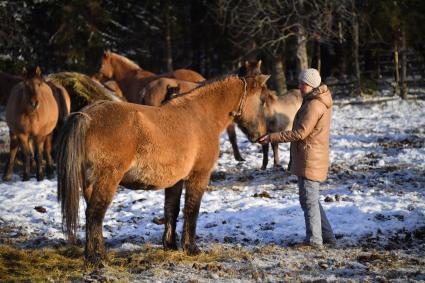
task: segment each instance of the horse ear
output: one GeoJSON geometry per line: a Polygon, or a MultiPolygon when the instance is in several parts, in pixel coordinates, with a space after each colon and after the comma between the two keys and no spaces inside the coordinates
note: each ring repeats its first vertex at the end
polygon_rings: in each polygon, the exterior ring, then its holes
{"type": "Polygon", "coordinates": [[[261,59],[257,62],[256,67],[259,71],[261,68],[262,60],[261,59]]]}
{"type": "Polygon", "coordinates": [[[110,50],[106,49],[105,51],[104,49],[103,57],[108,57],[110,54],[110,50]]]}
{"type": "Polygon", "coordinates": [[[248,61],[245,61],[245,66],[248,70],[250,64],[249,63],[248,61]]]}
{"type": "Polygon", "coordinates": [[[266,83],[267,81],[270,77],[270,75],[259,74],[261,75],[257,75],[255,79],[256,79],[257,83],[258,81],[262,87],[266,86],[266,83]]]}
{"type": "Polygon", "coordinates": [[[40,78],[41,76],[42,78],[42,72],[40,67],[38,66],[37,66],[35,71],[35,75],[40,78]]]}

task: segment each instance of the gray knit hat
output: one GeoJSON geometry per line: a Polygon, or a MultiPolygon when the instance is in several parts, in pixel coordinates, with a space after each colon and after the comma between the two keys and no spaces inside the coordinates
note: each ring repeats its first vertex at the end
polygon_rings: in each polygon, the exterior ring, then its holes
{"type": "Polygon", "coordinates": [[[301,81],[309,85],[314,88],[316,88],[320,86],[321,82],[321,78],[319,73],[316,69],[312,68],[311,68],[301,71],[301,73],[299,75],[299,81],[301,81]]]}

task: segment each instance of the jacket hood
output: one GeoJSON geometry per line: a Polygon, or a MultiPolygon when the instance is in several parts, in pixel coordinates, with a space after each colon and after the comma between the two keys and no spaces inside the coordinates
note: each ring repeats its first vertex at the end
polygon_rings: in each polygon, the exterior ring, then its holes
{"type": "Polygon", "coordinates": [[[332,106],[333,102],[331,94],[327,86],[323,84],[324,85],[322,85],[315,89],[309,94],[304,98],[307,100],[316,99],[323,103],[327,108],[330,108],[332,106]]]}

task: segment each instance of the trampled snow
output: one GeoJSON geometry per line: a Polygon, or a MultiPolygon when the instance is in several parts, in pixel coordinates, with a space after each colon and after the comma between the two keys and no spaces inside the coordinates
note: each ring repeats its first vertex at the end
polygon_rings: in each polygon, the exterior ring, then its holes
{"type": "MultiPolygon", "coordinates": [[[[328,181],[322,185],[321,201],[339,241],[355,245],[364,237],[377,234],[388,235],[401,228],[411,231],[425,225],[425,150],[423,146],[425,138],[425,101],[395,101],[376,104],[335,106],[333,115],[331,143],[331,168],[328,181]],[[333,201],[324,202],[325,197],[333,201]]],[[[270,149],[268,169],[264,171],[260,170],[262,159],[261,145],[249,143],[242,133],[238,130],[238,143],[245,162],[241,163],[234,160],[231,147],[226,134],[221,136],[221,153],[211,182],[203,198],[197,226],[198,243],[202,245],[211,242],[228,242],[245,244],[272,243],[284,245],[303,240],[305,231],[303,214],[299,204],[295,177],[280,169],[273,168],[273,157],[270,149]]],[[[45,180],[39,183],[34,178],[26,182],[20,181],[21,177],[15,174],[11,182],[0,182],[0,224],[14,225],[21,232],[35,238],[62,239],[60,207],[56,195],[56,180],[45,180]],[[45,214],[36,210],[37,205],[46,208],[45,214]]],[[[145,242],[160,244],[164,226],[153,224],[152,219],[163,215],[164,191],[136,191],[120,188],[106,216],[104,223],[104,235],[115,247],[127,249],[145,242]]],[[[285,169],[289,159],[288,144],[280,144],[280,162],[285,169]]],[[[80,200],[80,225],[84,224],[84,199],[80,200]]],[[[0,121],[0,132],[3,136],[7,130],[6,122],[0,121]]],[[[182,211],[178,220],[178,233],[182,232],[182,211]]],[[[84,239],[84,227],[80,227],[79,236],[84,239]]],[[[185,201],[182,196],[182,208],[185,201]]]]}

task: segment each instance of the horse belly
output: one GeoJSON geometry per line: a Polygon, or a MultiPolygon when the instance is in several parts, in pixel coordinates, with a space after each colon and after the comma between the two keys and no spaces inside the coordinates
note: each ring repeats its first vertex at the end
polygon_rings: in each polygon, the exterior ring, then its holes
{"type": "Polygon", "coordinates": [[[121,181],[121,185],[131,189],[140,190],[151,190],[162,189],[167,188],[172,186],[182,179],[184,178],[185,174],[181,172],[177,172],[170,167],[166,167],[160,166],[156,164],[137,164],[132,166],[125,174],[121,181]]]}

